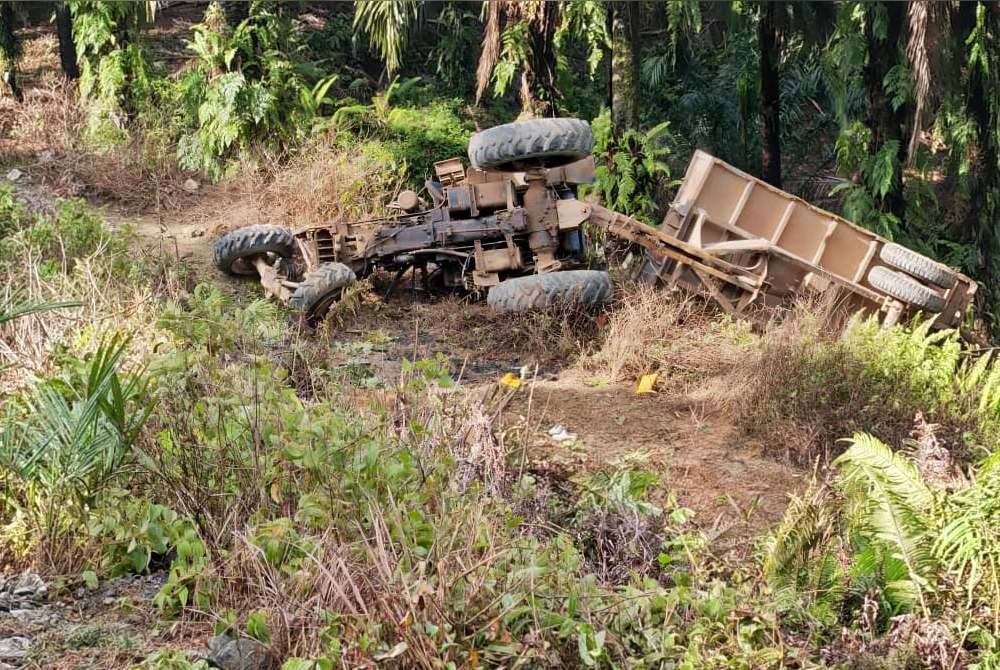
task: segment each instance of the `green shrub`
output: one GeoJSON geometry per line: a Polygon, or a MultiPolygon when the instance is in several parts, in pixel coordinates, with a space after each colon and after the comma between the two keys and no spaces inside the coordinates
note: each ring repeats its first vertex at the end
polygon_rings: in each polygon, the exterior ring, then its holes
{"type": "Polygon", "coordinates": [[[465,157],[471,126],[462,120],[461,110],[463,103],[460,99],[428,100],[420,79],[415,77],[404,81],[394,80],[384,92],[373,97],[370,104],[342,104],[330,120],[336,127],[351,133],[340,141],[352,144],[359,138],[371,138],[383,147],[389,165],[405,169],[411,185],[420,189],[426,179],[434,177],[433,163],[453,157],[465,157]]]}
{"type": "Polygon", "coordinates": [[[216,180],[224,175],[228,161],[241,156],[248,157],[251,150],[262,149],[276,153],[302,140],[308,132],[318,109],[326,100],[326,93],[334,79],[323,80],[313,87],[308,86],[299,68],[300,45],[289,18],[278,2],[255,0],[250,4],[248,17],[230,31],[217,4],[210,5],[205,23],[194,26],[195,37],[188,45],[197,58],[179,82],[186,129],[178,141],[177,151],[180,167],[204,172],[216,180]]]}
{"type": "Polygon", "coordinates": [[[30,258],[37,263],[40,274],[46,276],[61,271],[70,272],[79,260],[98,254],[110,260],[114,271],[124,276],[140,270],[139,264],[125,258],[123,252],[127,250],[131,237],[131,231],[127,228],[113,230],[108,228],[100,214],[83,201],[74,199],[60,201],[53,215],[37,219],[34,224],[9,237],[0,240],[0,261],[12,268],[22,267],[25,259],[30,258]]]}
{"type": "Polygon", "coordinates": [[[900,444],[908,438],[917,412],[923,413],[927,420],[944,425],[942,436],[961,457],[970,456],[969,447],[986,442],[996,433],[997,422],[990,412],[980,410],[989,389],[1000,380],[1000,372],[988,381],[988,360],[976,367],[964,354],[958,335],[950,330],[931,332],[931,320],[882,328],[875,317],[853,317],[842,337],[821,328],[819,316],[803,314],[784,328],[778,328],[764,336],[761,347],[739,374],[746,376],[746,395],[736,401],[744,421],[751,430],[779,435],[789,420],[812,439],[809,450],[791,456],[809,462],[815,457],[815,449],[838,452],[837,441],[847,434],[866,431],[891,444],[900,444]]]}
{"type": "Polygon", "coordinates": [[[658,191],[669,186],[670,171],[666,161],[671,152],[671,146],[674,142],[667,121],[645,132],[630,128],[625,130],[617,139],[614,135],[609,111],[605,109],[592,123],[595,143],[594,152],[597,162],[594,185],[582,189],[582,193],[596,193],[606,207],[656,225],[658,191]]]}
{"type": "Polygon", "coordinates": [[[7,186],[0,186],[0,239],[10,236],[30,224],[31,217],[15,198],[13,187],[7,186]]]}
{"type": "Polygon", "coordinates": [[[80,92],[88,107],[88,115],[82,138],[94,148],[105,150],[124,142],[128,136],[127,126],[131,117],[141,110],[151,106],[153,86],[144,51],[138,40],[140,26],[152,18],[148,13],[151,5],[145,2],[102,2],[95,0],[75,0],[69,4],[72,17],[77,60],[80,64],[80,92]]]}
{"type": "Polygon", "coordinates": [[[16,400],[7,402],[0,423],[0,476],[9,490],[4,497],[3,522],[21,528],[18,547],[2,547],[20,555],[38,549],[43,543],[49,561],[79,561],[73,550],[82,541],[92,510],[99,507],[121,467],[129,460],[150,411],[147,404],[145,375],[124,373],[119,369],[128,344],[126,339],[113,338],[102,343],[86,363],[81,361],[82,375],[55,376],[32,387],[16,400]]]}

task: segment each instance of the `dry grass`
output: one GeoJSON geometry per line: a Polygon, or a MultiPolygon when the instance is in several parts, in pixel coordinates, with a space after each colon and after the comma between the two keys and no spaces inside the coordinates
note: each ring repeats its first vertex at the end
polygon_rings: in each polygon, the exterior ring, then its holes
{"type": "Polygon", "coordinates": [[[104,335],[124,330],[134,333],[130,351],[134,361],[143,357],[155,347],[154,331],[147,326],[155,319],[158,296],[182,291],[177,277],[153,260],[147,265],[154,280],[147,284],[129,284],[116,275],[101,246],[90,258],[77,259],[70,273],[59,272],[46,276],[40,275],[38,261],[29,254],[24,260],[24,272],[16,275],[7,274],[0,298],[35,303],[78,301],[79,306],[24,317],[0,326],[0,391],[8,392],[21,386],[32,377],[51,368],[53,351],[60,346],[80,352],[93,350],[104,335]]]}
{"type": "Polygon", "coordinates": [[[889,444],[900,444],[910,434],[915,413],[921,409],[900,388],[898,396],[893,389],[873,387],[874,381],[862,362],[841,339],[848,314],[834,296],[827,299],[802,300],[767,325],[758,345],[749,350],[728,373],[720,378],[719,387],[729,391],[719,396],[747,432],[759,438],[770,452],[806,466],[817,458],[827,461],[841,451],[840,440],[858,431],[870,432],[889,444]]]}
{"type": "Polygon", "coordinates": [[[171,141],[162,130],[143,127],[131,128],[126,143],[103,150],[94,150],[79,140],[87,118],[86,105],[80,99],[74,83],[56,79],[44,81],[26,90],[24,103],[16,104],[5,98],[0,99],[0,139],[4,165],[18,167],[36,181],[43,183],[51,195],[62,197],[90,197],[114,203],[129,211],[140,211],[153,208],[172,209],[178,205],[184,176],[177,167],[171,141]]]}
{"type": "Polygon", "coordinates": [[[245,172],[235,185],[242,197],[260,209],[263,220],[295,227],[339,220],[356,220],[384,215],[388,204],[402,188],[403,180],[402,172],[357,148],[348,150],[335,144],[335,135],[329,133],[315,139],[303,147],[286,163],[277,162],[262,170],[245,172]]]}
{"type": "Polygon", "coordinates": [[[42,82],[26,90],[24,101],[20,104],[7,97],[0,97],[0,130],[4,131],[0,136],[0,145],[3,149],[4,163],[8,164],[14,161],[29,161],[21,164],[29,168],[66,154],[78,146],[80,132],[85,122],[85,113],[80,104],[76,84],[58,80],[42,82]]]}
{"type": "Polygon", "coordinates": [[[689,390],[732,367],[740,357],[740,341],[753,339],[748,327],[721,317],[701,299],[682,293],[670,293],[643,285],[624,286],[614,306],[609,312],[602,343],[597,350],[583,358],[581,365],[589,372],[605,377],[612,382],[631,381],[646,373],[662,370],[681,386],[678,391],[689,390]]]}

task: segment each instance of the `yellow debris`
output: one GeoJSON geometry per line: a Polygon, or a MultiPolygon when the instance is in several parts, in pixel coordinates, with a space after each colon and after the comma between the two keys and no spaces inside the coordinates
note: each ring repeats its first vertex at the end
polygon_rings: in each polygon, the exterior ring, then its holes
{"type": "Polygon", "coordinates": [[[501,377],[500,384],[509,388],[513,388],[515,389],[521,387],[523,383],[520,377],[516,374],[512,372],[508,372],[501,377]]]}
{"type": "Polygon", "coordinates": [[[636,389],[636,394],[642,394],[655,393],[655,385],[658,377],[658,373],[649,373],[641,376],[636,389]]]}

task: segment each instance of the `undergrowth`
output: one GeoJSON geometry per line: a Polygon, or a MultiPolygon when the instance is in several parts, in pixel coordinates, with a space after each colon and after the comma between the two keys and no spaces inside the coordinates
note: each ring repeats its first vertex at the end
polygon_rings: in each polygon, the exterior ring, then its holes
{"type": "MultiPolygon", "coordinates": [[[[933,333],[922,323],[886,329],[856,317],[841,337],[808,309],[760,333],[713,314],[695,300],[667,300],[649,289],[627,288],[619,304],[598,318],[567,312],[499,322],[537,351],[582,352],[585,368],[619,382],[656,369],[678,390],[738,397],[752,385],[754,404],[736,404],[746,428],[763,432],[785,420],[817,430],[813,450],[792,456],[811,461],[822,438],[834,442],[861,420],[900,451],[858,432],[829,475],[791,504],[785,520],[751,555],[744,546],[722,553],[671,495],[649,499],[657,478],[633,462],[613,463],[592,475],[556,484],[523,464],[523,431],[498,429],[498,409],[523,387],[480,397],[453,383],[459,372],[445,357],[405,361],[398,376],[360,394],[350,379],[323,374],[324,353],[304,342],[273,302],[234,300],[207,284],[187,291],[182,268],[155,258],[127,263],[128,233],[105,229],[98,213],[71,201],[46,218],[6,207],[22,227],[3,242],[32,262],[4,265],[7,279],[26,283],[39,299],[59,291],[79,298],[88,321],[50,319],[43,331],[31,316],[2,326],[13,369],[0,423],[0,473],[6,493],[0,508],[0,548],[7,563],[96,581],[165,569],[165,582],[152,602],[158,617],[257,640],[286,668],[355,666],[389,661],[410,667],[530,665],[616,667],[771,667],[796,658],[903,658],[970,659],[993,654],[991,563],[993,466],[976,459],[995,433],[998,370],[990,356],[969,357],[953,333],[933,333]],[[891,534],[886,513],[905,521],[891,534]],[[27,347],[28,333],[45,334],[27,347]]],[[[173,650],[152,655],[141,668],[197,667],[197,661],[173,650]]]]}

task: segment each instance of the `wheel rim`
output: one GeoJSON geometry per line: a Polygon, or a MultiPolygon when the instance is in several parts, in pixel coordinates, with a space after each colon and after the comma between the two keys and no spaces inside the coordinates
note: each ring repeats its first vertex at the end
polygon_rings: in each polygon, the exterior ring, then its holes
{"type": "Polygon", "coordinates": [[[333,305],[339,298],[343,289],[336,289],[331,291],[322,297],[313,305],[309,311],[309,318],[313,320],[321,319],[325,317],[333,305]]]}

